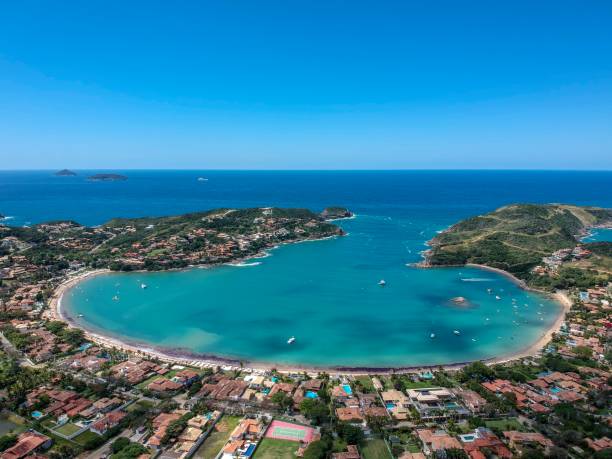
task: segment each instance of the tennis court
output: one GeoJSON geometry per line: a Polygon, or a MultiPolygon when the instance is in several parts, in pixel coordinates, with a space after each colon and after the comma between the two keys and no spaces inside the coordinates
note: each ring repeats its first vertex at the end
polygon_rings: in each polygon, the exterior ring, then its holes
{"type": "Polygon", "coordinates": [[[315,431],[314,429],[309,427],[276,420],[273,420],[266,432],[265,437],[269,438],[294,441],[299,442],[309,443],[312,441],[315,431]]]}

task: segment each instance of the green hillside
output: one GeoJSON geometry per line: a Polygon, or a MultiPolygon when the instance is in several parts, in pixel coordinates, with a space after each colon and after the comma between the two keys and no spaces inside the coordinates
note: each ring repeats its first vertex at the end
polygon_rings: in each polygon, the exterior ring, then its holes
{"type": "MultiPolygon", "coordinates": [[[[490,213],[460,221],[430,241],[431,248],[425,255],[424,265],[433,266],[463,265],[467,263],[481,264],[505,270],[525,280],[531,280],[530,270],[540,264],[542,259],[561,249],[573,248],[578,245],[580,236],[584,235],[590,227],[612,224],[612,209],[606,209],[555,204],[540,205],[528,204],[514,204],[497,209],[490,213]]],[[[600,246],[596,246],[599,261],[605,265],[606,261],[600,259],[607,257],[605,247],[608,244],[604,243],[600,246]]],[[[589,269],[588,263],[583,263],[582,269],[589,269]]]]}

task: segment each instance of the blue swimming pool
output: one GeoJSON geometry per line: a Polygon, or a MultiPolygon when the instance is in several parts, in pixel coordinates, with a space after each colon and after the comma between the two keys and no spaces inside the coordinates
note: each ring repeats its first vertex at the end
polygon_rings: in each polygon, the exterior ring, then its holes
{"type": "Polygon", "coordinates": [[[346,384],[342,385],[343,388],[348,395],[352,395],[352,390],[350,385],[346,384]]]}
{"type": "Polygon", "coordinates": [[[250,457],[253,453],[255,449],[256,445],[254,444],[250,444],[247,449],[244,453],[243,455],[246,457],[250,457]]]}
{"type": "Polygon", "coordinates": [[[307,391],[305,395],[306,398],[314,399],[318,398],[318,394],[316,392],[312,391],[307,391]]]}
{"type": "Polygon", "coordinates": [[[386,406],[387,410],[391,410],[395,408],[397,406],[393,403],[386,403],[386,406]]]}
{"type": "Polygon", "coordinates": [[[562,391],[562,389],[557,387],[554,387],[550,389],[550,392],[554,393],[555,394],[556,394],[562,391]]]}

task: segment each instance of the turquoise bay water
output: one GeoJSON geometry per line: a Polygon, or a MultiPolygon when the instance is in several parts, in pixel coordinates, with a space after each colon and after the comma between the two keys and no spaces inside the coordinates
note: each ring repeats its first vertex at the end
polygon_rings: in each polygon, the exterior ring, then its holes
{"type": "Polygon", "coordinates": [[[590,234],[586,237],[581,240],[584,242],[602,242],[606,241],[607,242],[612,241],[612,229],[602,228],[597,228],[592,230],[590,234]]]}
{"type": "Polygon", "coordinates": [[[194,269],[180,272],[111,274],[88,279],[66,294],[63,303],[70,315],[88,328],[163,347],[188,349],[195,352],[247,360],[290,365],[383,367],[450,363],[504,355],[524,348],[536,340],[557,317],[559,306],[546,298],[522,290],[503,276],[475,268],[416,269],[405,264],[418,260],[425,241],[420,231],[411,239],[413,223],[409,219],[362,215],[340,223],[350,235],[340,238],[284,246],[272,251],[269,257],[249,261],[245,266],[225,266],[209,269],[194,269]],[[450,299],[461,295],[470,302],[465,306],[457,306],[450,299]],[[294,345],[287,345],[287,338],[296,336],[294,345]],[[378,286],[379,279],[386,279],[387,287],[378,286]],[[139,288],[144,281],[148,289],[139,288]]]}
{"type": "Polygon", "coordinates": [[[370,366],[436,364],[504,355],[531,345],[554,320],[560,308],[553,302],[523,291],[499,275],[474,269],[417,270],[404,265],[418,261],[424,242],[455,221],[516,202],[557,202],[612,207],[612,172],[472,171],[79,171],[76,177],[55,177],[51,171],[0,171],[0,213],[10,217],[2,221],[13,226],[66,218],[94,226],[115,217],[169,215],[214,208],[269,206],[303,207],[318,211],[329,205],[343,205],[358,213],[359,218],[339,223],[351,234],[347,237],[280,247],[258,265],[247,267],[227,266],[170,273],[116,274],[89,279],[67,294],[65,301],[68,310],[87,327],[126,339],[169,348],[185,347],[193,351],[258,361],[292,364],[370,366]],[[121,182],[90,182],[85,177],[98,172],[119,172],[129,177],[121,182]],[[448,300],[459,295],[469,299],[471,307],[459,308],[448,300]],[[297,337],[294,346],[285,344],[290,335],[297,337]],[[376,285],[381,278],[389,282],[384,289],[376,285]],[[142,281],[150,288],[139,289],[142,281]]]}

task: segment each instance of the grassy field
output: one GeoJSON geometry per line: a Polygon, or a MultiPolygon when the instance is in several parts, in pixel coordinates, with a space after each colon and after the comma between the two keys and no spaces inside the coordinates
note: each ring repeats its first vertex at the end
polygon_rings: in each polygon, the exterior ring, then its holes
{"type": "Polygon", "coordinates": [[[383,439],[376,439],[366,442],[365,444],[360,450],[363,459],[392,459],[388,449],[383,439]]]}
{"type": "Polygon", "coordinates": [[[435,387],[435,384],[429,381],[412,381],[407,378],[406,377],[403,381],[405,385],[406,389],[411,389],[426,388],[435,387]]]}
{"type": "Polygon", "coordinates": [[[517,430],[521,431],[525,429],[516,418],[510,418],[506,419],[496,420],[491,420],[485,421],[486,427],[490,428],[494,428],[502,430],[517,430]]]}
{"type": "Polygon", "coordinates": [[[90,440],[97,438],[100,436],[90,431],[86,431],[73,438],[73,441],[77,443],[82,446],[83,446],[90,440]]]}
{"type": "Polygon", "coordinates": [[[71,423],[67,423],[53,430],[56,430],[54,431],[65,436],[69,436],[75,433],[81,429],[81,427],[71,423]]]}
{"type": "Polygon", "coordinates": [[[152,402],[145,400],[140,400],[138,401],[133,403],[129,405],[126,409],[128,413],[133,411],[141,407],[147,409],[149,409],[156,405],[152,402]]]}
{"type": "Polygon", "coordinates": [[[254,459],[295,459],[295,453],[299,447],[299,443],[293,441],[264,438],[260,443],[254,455],[254,459]]]}
{"type": "Polygon", "coordinates": [[[235,416],[224,416],[217,424],[214,430],[195,453],[194,457],[201,459],[214,459],[228,439],[230,434],[240,421],[241,417],[235,416]]]}
{"type": "Polygon", "coordinates": [[[359,376],[355,378],[366,391],[370,393],[375,391],[371,378],[369,376],[363,375],[364,376],[359,376]]]}

